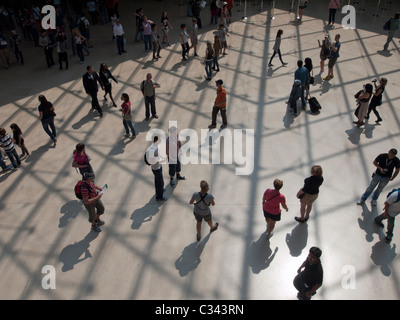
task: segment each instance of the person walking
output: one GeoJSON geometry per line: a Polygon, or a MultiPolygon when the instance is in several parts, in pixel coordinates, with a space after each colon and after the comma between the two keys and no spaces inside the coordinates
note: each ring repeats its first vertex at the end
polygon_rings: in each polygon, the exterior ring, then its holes
{"type": "Polygon", "coordinates": [[[163,194],[164,190],[164,182],[162,170],[162,164],[166,159],[160,155],[158,146],[161,142],[158,136],[154,136],[153,142],[150,146],[146,151],[146,158],[151,167],[154,177],[155,191],[155,195],[156,201],[165,201],[166,199],[163,194]]]}
{"type": "Polygon", "coordinates": [[[80,60],[80,64],[83,64],[85,59],[83,52],[84,43],[86,40],[86,38],[81,35],[78,31],[77,28],[75,33],[74,31],[74,39],[76,50],[76,52],[80,60]]]}
{"type": "Polygon", "coordinates": [[[181,164],[179,160],[180,151],[181,145],[181,141],[178,140],[177,128],[173,126],[169,129],[170,133],[166,141],[166,152],[169,164],[170,185],[174,187],[176,183],[175,184],[174,178],[176,174],[176,180],[186,180],[186,177],[180,174],[181,170],[181,164]]]}
{"type": "Polygon", "coordinates": [[[99,104],[97,96],[98,91],[98,87],[97,83],[99,83],[103,91],[105,90],[105,89],[104,85],[99,76],[93,69],[90,65],[88,66],[87,67],[87,71],[82,77],[83,85],[85,90],[87,94],[91,96],[91,102],[92,108],[97,110],[98,111],[101,118],[103,117],[103,113],[102,109],[99,104]]]}
{"type": "Polygon", "coordinates": [[[223,87],[223,80],[220,79],[216,81],[217,90],[217,95],[212,111],[212,121],[211,125],[208,126],[209,129],[213,129],[216,128],[216,119],[218,112],[221,112],[221,115],[223,123],[221,126],[221,130],[227,127],[226,106],[227,106],[226,99],[226,91],[223,87]]]}
{"type": "Polygon", "coordinates": [[[328,5],[329,14],[328,25],[332,25],[333,26],[335,22],[335,18],[337,10],[340,9],[340,1],[338,0],[330,0],[329,7],[328,5]]]}
{"type": "Polygon", "coordinates": [[[107,94],[109,95],[114,107],[117,107],[112,95],[112,81],[113,81],[118,84],[118,82],[114,76],[112,74],[108,67],[104,62],[100,66],[99,75],[104,87],[105,94],[104,95],[104,100],[107,101],[107,97],[106,99],[107,94]]]}
{"type": "Polygon", "coordinates": [[[226,51],[227,45],[227,38],[225,37],[229,37],[229,35],[226,28],[225,29],[223,24],[220,24],[217,33],[220,39],[222,46],[223,50],[222,55],[227,55],[226,51]]]}
{"type": "Polygon", "coordinates": [[[400,12],[396,12],[393,18],[390,18],[388,22],[387,30],[387,39],[385,44],[384,45],[384,51],[388,50],[388,47],[394,36],[397,29],[398,30],[399,29],[400,21],[400,12]]]}
{"type": "Polygon", "coordinates": [[[195,18],[199,29],[203,28],[202,27],[201,18],[201,11],[200,0],[194,0],[191,9],[193,18],[195,18]]]}
{"type": "Polygon", "coordinates": [[[204,179],[200,183],[200,192],[194,192],[189,202],[190,206],[194,204],[194,208],[193,212],[196,220],[196,237],[197,241],[201,241],[201,234],[202,220],[206,221],[210,228],[210,233],[211,233],[217,230],[219,226],[218,222],[214,224],[212,218],[212,214],[210,209],[210,205],[215,206],[215,203],[213,195],[208,193],[209,189],[209,184],[204,179]]]}
{"type": "Polygon", "coordinates": [[[63,61],[65,61],[65,66],[68,71],[69,62],[68,64],[67,42],[68,40],[64,32],[60,28],[55,38],[57,46],[58,59],[59,65],[59,69],[61,70],[63,69],[62,64],[63,61]]]}
{"type": "Polygon", "coordinates": [[[276,222],[281,220],[281,212],[280,205],[287,211],[289,210],[286,204],[286,200],[285,196],[280,193],[280,190],[283,186],[283,181],[279,179],[275,179],[273,183],[275,189],[267,189],[264,193],[262,201],[263,210],[265,219],[267,224],[267,239],[270,239],[272,237],[276,222]]]}
{"type": "Polygon", "coordinates": [[[57,143],[57,136],[56,129],[54,123],[54,119],[56,115],[55,113],[55,109],[52,103],[48,101],[46,97],[44,95],[40,95],[38,98],[40,104],[38,108],[39,114],[39,120],[41,121],[44,131],[49,135],[53,142],[55,147],[57,143]]]}
{"type": "Polygon", "coordinates": [[[374,88],[375,86],[375,91],[373,95],[372,96],[369,106],[367,114],[366,119],[369,119],[369,117],[372,110],[377,118],[376,123],[378,123],[382,121],[382,119],[377,109],[376,110],[377,107],[382,105],[382,96],[388,81],[387,78],[383,77],[379,80],[379,85],[377,86],[376,84],[377,80],[373,80],[374,88]]]}
{"type": "Polygon", "coordinates": [[[322,174],[323,176],[323,171],[321,166],[317,165],[313,165],[311,169],[311,176],[305,179],[303,188],[298,191],[297,196],[300,200],[300,211],[301,217],[295,217],[295,220],[301,223],[307,222],[312,209],[313,202],[318,198],[319,193],[319,189],[322,184],[324,180],[322,174]]]}
{"type": "Polygon", "coordinates": [[[55,65],[53,58],[53,47],[54,45],[50,39],[46,31],[43,31],[39,39],[39,46],[41,46],[43,48],[48,68],[52,68],[53,65],[55,65]]]}
{"type": "Polygon", "coordinates": [[[198,28],[197,19],[195,18],[192,19],[191,32],[190,30],[191,45],[190,49],[193,48],[194,52],[194,56],[198,56],[197,51],[197,46],[199,42],[198,37],[198,28]]]}
{"type": "Polygon", "coordinates": [[[300,300],[310,300],[312,296],[316,294],[317,290],[322,286],[323,280],[323,269],[320,258],[322,254],[322,252],[320,248],[314,246],[309,249],[309,253],[306,259],[298,269],[297,274],[293,281],[293,285],[298,291],[297,298],[300,300]]]}
{"type": "Polygon", "coordinates": [[[143,42],[144,41],[143,30],[143,10],[144,9],[140,8],[136,10],[135,18],[136,22],[136,26],[135,41],[136,42],[141,41],[137,39],[139,34],[141,38],[143,42]]]}
{"type": "Polygon", "coordinates": [[[269,67],[273,66],[272,61],[276,54],[277,52],[282,65],[282,66],[286,66],[288,64],[282,60],[282,57],[280,49],[281,41],[281,37],[283,33],[283,29],[279,29],[276,36],[275,41],[273,48],[273,55],[272,55],[268,64],[269,67]]]}
{"type": "Polygon", "coordinates": [[[19,166],[21,166],[21,162],[20,158],[17,153],[14,146],[11,135],[9,133],[8,134],[4,128],[0,128],[0,147],[3,148],[12,164],[12,166],[11,170],[16,171],[19,166]]]}
{"type": "Polygon", "coordinates": [[[135,138],[136,136],[136,132],[133,126],[132,122],[132,118],[131,103],[129,97],[129,95],[125,93],[124,92],[121,96],[121,100],[123,101],[120,111],[122,112],[123,121],[123,125],[125,129],[126,135],[125,133],[125,137],[129,137],[129,128],[131,131],[131,138],[135,138]]]}
{"type": "Polygon", "coordinates": [[[113,27],[113,35],[116,40],[117,48],[119,56],[120,55],[127,52],[125,49],[125,45],[124,30],[121,24],[119,19],[118,18],[115,22],[115,24],[113,27]]]}
{"type": "Polygon", "coordinates": [[[214,53],[212,69],[219,73],[220,70],[219,64],[218,62],[220,54],[222,50],[222,45],[218,35],[216,33],[214,36],[214,40],[213,47],[214,53]]]}
{"type": "Polygon", "coordinates": [[[17,62],[21,62],[21,65],[24,65],[24,60],[21,48],[21,40],[15,30],[12,30],[10,39],[11,51],[16,58],[17,62]]]}
{"type": "Polygon", "coordinates": [[[299,0],[298,13],[298,17],[297,17],[299,21],[301,21],[303,16],[303,11],[306,7],[307,9],[308,4],[308,0],[299,0]]]}
{"type": "Polygon", "coordinates": [[[325,62],[328,58],[330,53],[330,46],[331,44],[329,40],[329,34],[325,34],[324,41],[323,39],[322,44],[318,38],[318,44],[320,48],[320,74],[322,74],[324,72],[325,62]]]}
{"type": "Polygon", "coordinates": [[[157,30],[157,26],[154,22],[151,26],[152,32],[152,36],[151,34],[152,39],[153,51],[153,61],[157,61],[157,60],[162,57],[160,55],[161,45],[159,41],[160,36],[158,35],[157,30]]]}
{"type": "Polygon", "coordinates": [[[152,74],[148,73],[145,80],[142,81],[140,88],[144,97],[145,101],[145,120],[149,120],[150,118],[150,109],[152,117],[158,119],[158,116],[156,110],[155,100],[156,98],[155,93],[155,89],[160,87],[160,86],[157,82],[153,82],[152,79],[152,74]]]}
{"type": "Polygon", "coordinates": [[[82,201],[84,206],[88,213],[89,219],[88,219],[91,224],[91,229],[96,232],[101,232],[100,226],[104,225],[106,223],[99,218],[104,214],[105,208],[101,200],[102,194],[101,192],[102,188],[96,185],[94,181],[95,175],[89,172],[85,172],[83,175],[81,184],[80,185],[80,190],[82,197],[82,201]]]}
{"type": "Polygon", "coordinates": [[[205,51],[205,57],[203,63],[203,65],[205,65],[206,76],[206,80],[210,81],[212,77],[212,66],[214,59],[214,50],[212,45],[210,41],[207,41],[207,47],[205,51]]]}
{"type": "Polygon", "coordinates": [[[387,153],[383,153],[378,155],[374,160],[373,164],[377,169],[373,174],[369,185],[362,196],[357,202],[358,205],[363,205],[371,193],[376,188],[371,201],[372,206],[376,206],[380,194],[388,183],[394,180],[398,174],[400,167],[400,161],[397,156],[397,150],[393,148],[387,153]]]}
{"type": "Polygon", "coordinates": [[[186,24],[181,24],[180,41],[180,42],[182,49],[182,60],[187,60],[187,56],[189,53],[189,49],[190,49],[188,41],[189,37],[189,35],[187,32],[186,28],[186,24]]]}
{"type": "Polygon", "coordinates": [[[362,91],[358,94],[356,96],[358,107],[355,112],[355,114],[358,120],[357,121],[353,121],[353,123],[357,125],[357,127],[363,126],[365,124],[364,120],[367,115],[369,106],[369,102],[373,93],[373,89],[372,85],[369,83],[365,85],[362,91]]]}
{"type": "Polygon", "coordinates": [[[338,33],[335,37],[335,42],[330,45],[330,51],[328,59],[329,59],[328,66],[328,74],[323,80],[327,81],[331,80],[334,76],[333,73],[333,69],[339,57],[339,53],[341,46],[340,40],[340,36],[338,33]]]}
{"type": "Polygon", "coordinates": [[[392,241],[393,235],[394,226],[395,218],[400,212],[400,189],[393,189],[388,195],[385,201],[384,205],[384,209],[383,213],[376,217],[374,220],[377,225],[383,228],[384,226],[382,221],[388,219],[387,226],[387,231],[385,239],[386,242],[389,243],[392,241]]]}
{"type": "Polygon", "coordinates": [[[93,169],[90,163],[91,159],[90,156],[88,156],[86,152],[86,148],[85,144],[81,143],[78,143],[73,154],[73,158],[72,167],[78,169],[82,177],[85,172],[88,172],[95,174],[94,173],[93,169]]]}
{"type": "Polygon", "coordinates": [[[13,140],[14,144],[18,145],[21,149],[22,150],[22,154],[19,156],[21,159],[26,156],[28,157],[30,154],[27,148],[26,148],[24,139],[22,136],[22,132],[18,125],[14,123],[10,125],[10,127],[13,132],[13,140]]]}

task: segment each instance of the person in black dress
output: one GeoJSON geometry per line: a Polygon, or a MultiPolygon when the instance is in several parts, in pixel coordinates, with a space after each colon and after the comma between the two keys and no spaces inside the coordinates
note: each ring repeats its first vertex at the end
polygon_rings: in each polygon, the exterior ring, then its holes
{"type": "Polygon", "coordinates": [[[105,94],[104,95],[104,100],[107,101],[107,97],[106,99],[107,94],[109,95],[111,100],[113,103],[113,107],[117,107],[112,95],[112,81],[116,82],[114,83],[118,83],[118,82],[112,74],[108,67],[105,63],[101,63],[100,68],[99,75],[101,80],[104,85],[105,94]]]}

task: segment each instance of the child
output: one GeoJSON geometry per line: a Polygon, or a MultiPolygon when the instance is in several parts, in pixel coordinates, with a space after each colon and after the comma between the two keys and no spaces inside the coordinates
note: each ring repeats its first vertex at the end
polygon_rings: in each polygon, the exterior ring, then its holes
{"type": "Polygon", "coordinates": [[[29,156],[30,154],[26,147],[25,148],[24,140],[22,137],[22,132],[20,128],[19,128],[17,124],[13,123],[10,127],[12,129],[13,133],[13,137],[14,143],[20,147],[22,151],[22,153],[19,158],[23,158],[25,156],[29,156]]]}
{"type": "Polygon", "coordinates": [[[227,45],[226,36],[230,37],[226,30],[226,28],[224,28],[224,24],[220,24],[219,26],[218,33],[217,33],[220,39],[222,46],[223,50],[222,54],[225,55],[227,55],[226,51],[227,45]]]}
{"type": "Polygon", "coordinates": [[[159,40],[160,36],[157,33],[157,27],[155,23],[152,23],[151,26],[152,34],[151,34],[153,46],[153,61],[157,61],[159,57],[160,58],[161,58],[160,54],[161,46],[159,42],[159,40]],[[157,51],[157,55],[156,57],[156,53],[157,51]]]}
{"type": "Polygon", "coordinates": [[[162,43],[167,43],[167,46],[170,46],[168,35],[169,31],[173,29],[172,26],[169,21],[167,15],[167,11],[163,11],[161,19],[163,36],[162,43]]]}

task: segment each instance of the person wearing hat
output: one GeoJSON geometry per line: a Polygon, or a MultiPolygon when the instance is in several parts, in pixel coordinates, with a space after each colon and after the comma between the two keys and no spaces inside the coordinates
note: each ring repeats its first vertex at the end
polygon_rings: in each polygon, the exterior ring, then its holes
{"type": "Polygon", "coordinates": [[[99,193],[102,189],[94,183],[95,175],[90,172],[85,172],[82,177],[83,177],[81,187],[82,201],[89,215],[89,221],[92,225],[92,230],[97,232],[101,232],[100,226],[104,225],[104,221],[100,220],[100,216],[104,213],[105,209],[101,199],[103,193],[99,193]]]}
{"type": "Polygon", "coordinates": [[[294,286],[298,291],[297,298],[300,300],[310,300],[313,295],[315,295],[317,290],[321,287],[323,280],[323,270],[322,265],[320,259],[322,252],[319,248],[314,246],[310,248],[309,253],[306,259],[302,264],[297,271],[297,274],[293,281],[294,286]]]}
{"type": "Polygon", "coordinates": [[[211,129],[216,128],[216,119],[218,112],[221,112],[221,115],[223,123],[221,126],[221,130],[222,129],[226,128],[227,124],[226,109],[226,90],[222,87],[223,83],[224,82],[220,79],[216,81],[217,90],[217,96],[213,107],[212,114],[212,123],[207,127],[211,129]]]}

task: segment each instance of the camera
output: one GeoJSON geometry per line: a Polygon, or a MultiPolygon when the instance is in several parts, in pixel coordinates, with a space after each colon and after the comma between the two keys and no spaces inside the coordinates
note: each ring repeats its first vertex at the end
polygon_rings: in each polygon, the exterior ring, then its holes
{"type": "Polygon", "coordinates": [[[372,80],[372,82],[377,82],[377,79],[373,79],[375,80],[372,80]]]}

